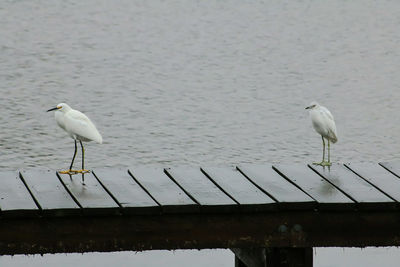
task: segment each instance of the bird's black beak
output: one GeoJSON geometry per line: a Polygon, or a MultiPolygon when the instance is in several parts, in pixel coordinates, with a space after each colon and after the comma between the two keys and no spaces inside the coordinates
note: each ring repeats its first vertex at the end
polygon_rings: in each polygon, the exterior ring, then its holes
{"type": "Polygon", "coordinates": [[[309,106],[304,109],[310,109],[312,107],[310,106],[309,106]]]}
{"type": "Polygon", "coordinates": [[[52,108],[46,111],[48,112],[59,109],[56,107],[54,108],[52,108]]]}

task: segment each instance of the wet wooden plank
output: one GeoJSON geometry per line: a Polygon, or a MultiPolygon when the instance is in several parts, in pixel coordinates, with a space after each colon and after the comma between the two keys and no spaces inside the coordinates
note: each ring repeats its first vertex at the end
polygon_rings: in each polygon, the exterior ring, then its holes
{"type": "Polygon", "coordinates": [[[289,165],[274,165],[274,168],[288,179],[297,185],[301,188],[311,196],[319,203],[327,204],[330,203],[345,203],[354,204],[355,202],[349,198],[340,191],[339,190],[316,173],[305,164],[293,164],[289,165]]]}
{"type": "Polygon", "coordinates": [[[390,172],[378,164],[366,163],[358,163],[356,164],[346,164],[346,166],[363,178],[369,182],[374,185],[393,199],[400,202],[400,179],[390,172]]]}
{"type": "Polygon", "coordinates": [[[92,173],[85,174],[85,183],[82,183],[81,175],[75,175],[71,176],[66,174],[61,174],[57,173],[57,175],[75,200],[76,200],[83,209],[83,214],[94,214],[98,215],[117,214],[120,212],[120,207],[106,191],[101,185],[96,178],[92,173]]]}
{"type": "MultiPolygon", "coordinates": [[[[260,165],[246,164],[238,167],[239,170],[254,183],[267,193],[273,198],[282,203],[285,202],[298,202],[297,204],[302,207],[301,203],[316,203],[314,199],[313,199],[294,185],[288,181],[274,170],[271,165],[260,165]]],[[[295,205],[292,205],[295,209],[295,205]]]]}
{"type": "Polygon", "coordinates": [[[1,216],[29,216],[36,215],[39,210],[32,197],[19,177],[19,173],[15,171],[5,171],[0,173],[0,200],[1,216]]]}
{"type": "Polygon", "coordinates": [[[393,174],[400,178],[400,162],[383,162],[378,164],[380,165],[387,170],[393,174]]]}
{"type": "Polygon", "coordinates": [[[240,204],[242,205],[257,204],[267,204],[276,203],[273,199],[260,190],[238,171],[236,169],[227,167],[208,167],[202,169],[209,177],[240,204]]]}
{"type": "Polygon", "coordinates": [[[155,201],[161,205],[163,211],[168,212],[181,212],[194,210],[198,209],[198,204],[193,201],[190,197],[165,174],[163,168],[135,167],[129,169],[129,173],[152,197],[155,201]]]}
{"type": "Polygon", "coordinates": [[[364,180],[342,165],[340,164],[333,164],[330,168],[321,166],[311,165],[309,166],[313,169],[326,179],[333,184],[348,196],[357,202],[362,203],[387,203],[391,204],[395,202],[364,180]]]}
{"type": "Polygon", "coordinates": [[[204,206],[229,205],[236,205],[238,204],[222,191],[209,179],[201,172],[200,168],[190,167],[187,168],[183,167],[178,167],[165,170],[168,172],[172,179],[176,181],[179,185],[201,205],[204,206]]]}
{"type": "Polygon", "coordinates": [[[57,176],[55,171],[35,170],[30,170],[28,171],[22,171],[21,176],[24,181],[34,197],[39,204],[42,210],[42,214],[47,215],[59,216],[77,214],[81,214],[81,209],[78,205],[73,199],[59,180],[57,176]]]}
{"type": "Polygon", "coordinates": [[[103,168],[97,169],[93,173],[97,178],[103,186],[124,209],[122,210],[125,212],[132,213],[148,211],[159,212],[160,208],[159,204],[155,202],[141,186],[131,177],[126,169],[116,169],[103,168]]]}

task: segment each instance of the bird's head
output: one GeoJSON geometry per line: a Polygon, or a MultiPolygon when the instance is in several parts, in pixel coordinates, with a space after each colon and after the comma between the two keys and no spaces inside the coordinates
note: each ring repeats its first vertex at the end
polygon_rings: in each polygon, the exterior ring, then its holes
{"type": "Polygon", "coordinates": [[[311,104],[304,109],[313,109],[318,107],[320,105],[316,102],[314,101],[310,103],[311,104]]]}
{"type": "Polygon", "coordinates": [[[50,108],[52,109],[47,110],[47,112],[57,110],[64,112],[65,112],[71,109],[69,105],[65,103],[61,103],[59,104],[54,108],[50,108]]]}

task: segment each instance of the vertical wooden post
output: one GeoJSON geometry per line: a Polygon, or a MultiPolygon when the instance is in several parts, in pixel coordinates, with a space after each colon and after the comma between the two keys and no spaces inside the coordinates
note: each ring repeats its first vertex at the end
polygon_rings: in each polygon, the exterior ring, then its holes
{"type": "Polygon", "coordinates": [[[237,266],[244,267],[265,267],[266,265],[266,261],[265,248],[231,248],[235,255],[235,267],[236,267],[236,262],[238,262],[238,264],[243,264],[237,266]]]}
{"type": "Polygon", "coordinates": [[[235,255],[235,267],[313,267],[313,248],[267,248],[247,249],[231,248],[235,255]]]}
{"type": "Polygon", "coordinates": [[[269,267],[313,267],[313,248],[266,248],[266,266],[269,267]]]}
{"type": "Polygon", "coordinates": [[[236,255],[235,257],[235,267],[247,267],[236,255]]]}

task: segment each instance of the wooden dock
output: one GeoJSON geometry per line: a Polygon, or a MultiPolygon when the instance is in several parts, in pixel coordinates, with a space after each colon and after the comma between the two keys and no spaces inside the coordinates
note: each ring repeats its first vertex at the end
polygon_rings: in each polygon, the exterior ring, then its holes
{"type": "Polygon", "coordinates": [[[130,250],[228,248],[236,254],[236,266],[312,266],[312,247],[330,247],[400,246],[400,162],[373,164],[336,164],[329,168],[311,165],[258,165],[246,164],[236,167],[213,167],[197,168],[193,167],[159,168],[134,167],[129,169],[96,169],[85,175],[85,185],[81,184],[81,175],[62,175],[52,171],[33,170],[17,172],[0,172],[0,255],[57,253],[130,250]]]}

